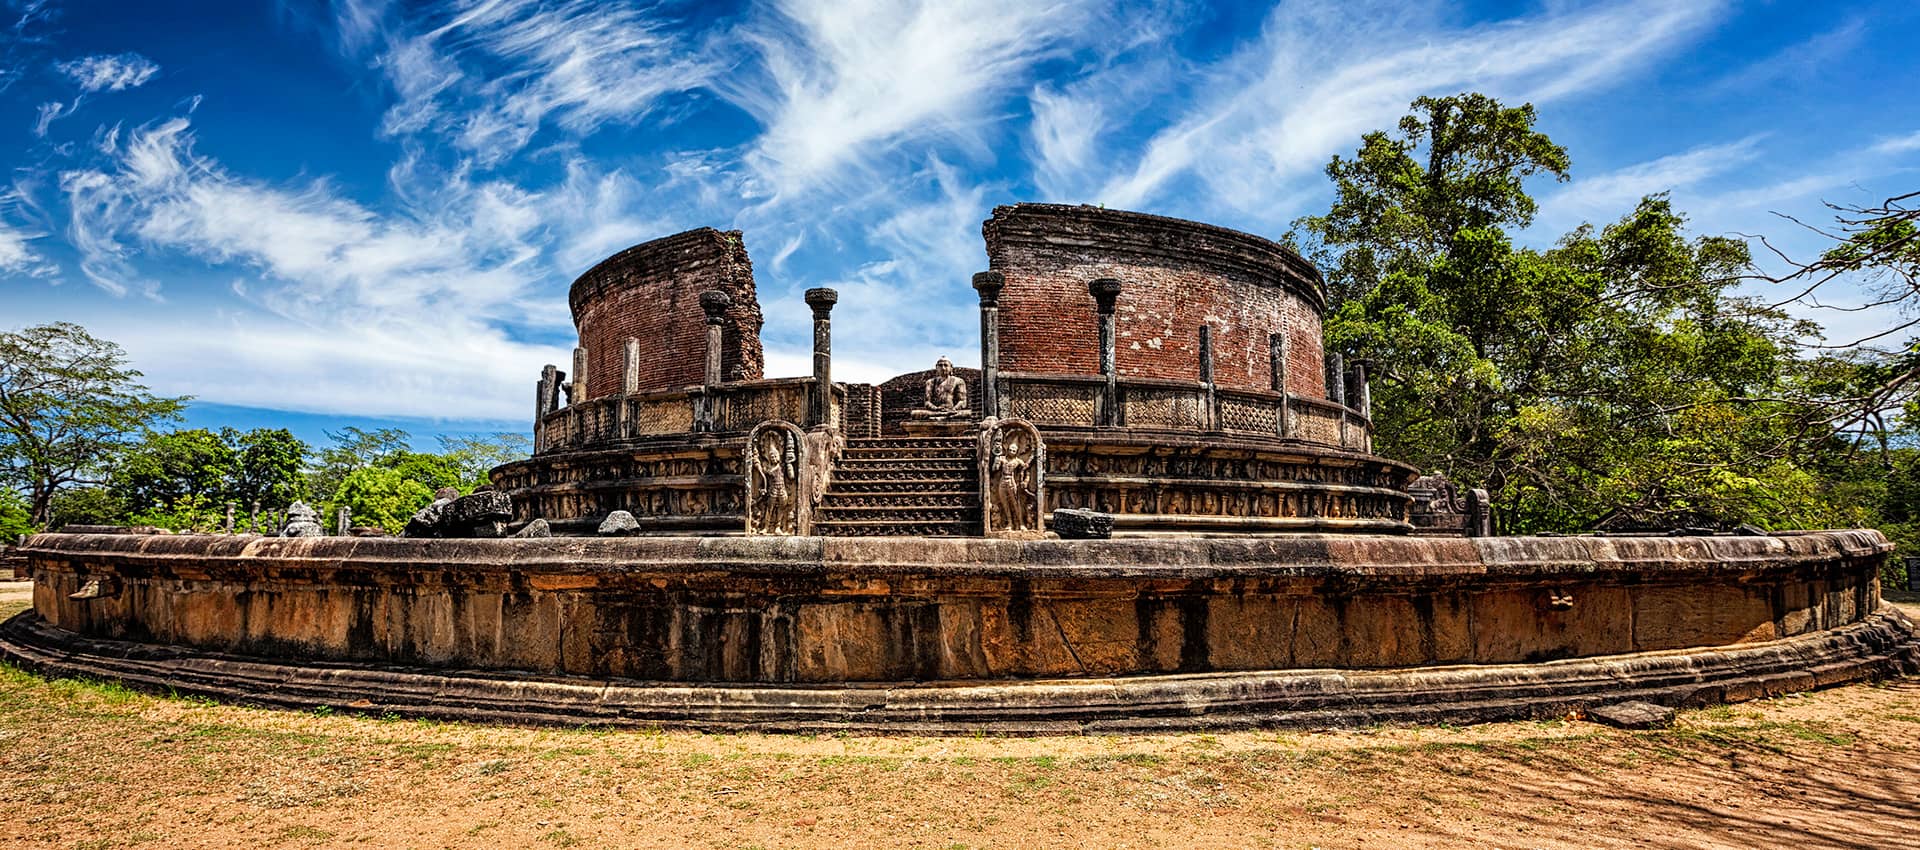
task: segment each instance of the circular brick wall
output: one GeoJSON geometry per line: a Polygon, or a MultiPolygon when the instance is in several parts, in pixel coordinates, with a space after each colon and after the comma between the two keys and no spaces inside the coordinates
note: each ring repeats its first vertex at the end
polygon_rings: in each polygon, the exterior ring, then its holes
{"type": "Polygon", "coordinates": [[[1018,204],[998,207],[983,226],[992,270],[1006,275],[1000,302],[1000,368],[1005,371],[1093,375],[1099,372],[1098,320],[1088,281],[1112,277],[1124,284],[1116,306],[1117,369],[1122,377],[1199,381],[1200,326],[1211,326],[1215,384],[1222,387],[1271,390],[1270,334],[1284,334],[1287,342],[1286,390],[1297,394],[1326,398],[1320,322],[1325,303],[1319,272],[1297,254],[1269,240],[1218,227],[1171,218],[1085,206],[1018,204]]]}
{"type": "Polygon", "coordinates": [[[740,232],[701,228],[637,245],[609,257],[580,276],[571,287],[569,302],[582,345],[587,349],[587,394],[574,402],[622,392],[625,339],[639,340],[639,392],[674,390],[703,383],[706,339],[705,315],[699,303],[700,292],[711,289],[725,290],[732,299],[723,332],[722,377],[730,382],[763,378],[763,356],[759,338],[762,316],[757,303],[751,265],[740,232]]]}

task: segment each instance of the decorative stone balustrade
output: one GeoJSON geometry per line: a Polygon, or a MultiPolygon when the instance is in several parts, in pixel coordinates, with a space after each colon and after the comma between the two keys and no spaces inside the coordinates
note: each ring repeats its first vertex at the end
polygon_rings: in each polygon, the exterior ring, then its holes
{"type": "Polygon", "coordinates": [[[1205,383],[1155,379],[1123,378],[1114,382],[1114,399],[1107,399],[1107,381],[1099,376],[1002,372],[997,390],[1003,414],[1028,420],[1041,427],[1101,427],[1107,409],[1112,408],[1111,426],[1137,430],[1157,430],[1254,435],[1326,445],[1359,452],[1371,452],[1372,422],[1362,411],[1328,400],[1290,393],[1218,388],[1205,383]]]}

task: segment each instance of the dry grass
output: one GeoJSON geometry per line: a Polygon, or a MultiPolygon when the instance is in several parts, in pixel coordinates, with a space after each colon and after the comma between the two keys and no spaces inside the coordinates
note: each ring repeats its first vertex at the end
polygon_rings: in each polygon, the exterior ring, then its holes
{"type": "Polygon", "coordinates": [[[1910,847],[1920,818],[1920,681],[1909,680],[1690,712],[1672,730],[1634,734],[1571,721],[1341,731],[1030,738],[893,738],[490,727],[320,713],[298,714],[139,694],[111,685],[42,679],[0,666],[0,845],[19,848],[328,847],[1176,847],[1910,847]]]}

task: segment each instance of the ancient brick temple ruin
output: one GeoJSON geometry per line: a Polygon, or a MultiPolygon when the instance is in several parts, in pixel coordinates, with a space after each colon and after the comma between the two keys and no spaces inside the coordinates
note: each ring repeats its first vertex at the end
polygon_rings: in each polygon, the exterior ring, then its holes
{"type": "Polygon", "coordinates": [[[414,519],[431,533],[401,538],[322,536],[309,510],[298,523],[311,536],[171,535],[101,527],[33,536],[21,548],[34,579],[34,609],[0,625],[0,660],[36,670],[271,705],[536,722],[907,732],[1078,732],[1554,717],[1629,700],[1677,706],[1736,700],[1920,671],[1920,627],[1879,598],[1878,572],[1893,547],[1873,529],[1677,537],[1645,535],[1491,536],[1485,496],[1372,454],[1366,371],[1321,349],[1322,281],[1302,258],[1264,239],[1201,224],[1087,207],[1024,204],[997,208],[984,227],[989,268],[972,276],[981,318],[981,370],[938,364],[873,385],[832,380],[832,290],[804,293],[815,324],[813,375],[768,379],[758,336],[762,311],[741,234],[702,229],[635,246],[600,263],[573,283],[570,302],[582,341],[567,371],[548,365],[537,386],[534,456],[493,470],[496,489],[433,505],[414,519]]]}
{"type": "Polygon", "coordinates": [[[831,289],[806,292],[815,327],[814,375],[765,378],[759,337],[762,315],[742,234],[702,228],[629,248],[592,267],[573,284],[569,300],[580,338],[570,374],[548,366],[537,387],[534,457],[495,470],[495,484],[512,495],[519,521],[544,518],[558,531],[586,534],[616,510],[632,514],[642,532],[819,534],[824,536],[1038,534],[1057,508],[1110,513],[1114,533],[1406,532],[1413,468],[1373,455],[1365,368],[1322,350],[1323,282],[1311,263],[1269,240],[1196,222],[1083,206],[1019,204],[997,208],[984,226],[989,269],[973,275],[981,322],[980,371],[939,366],[876,384],[834,382],[831,373],[831,289]]]}

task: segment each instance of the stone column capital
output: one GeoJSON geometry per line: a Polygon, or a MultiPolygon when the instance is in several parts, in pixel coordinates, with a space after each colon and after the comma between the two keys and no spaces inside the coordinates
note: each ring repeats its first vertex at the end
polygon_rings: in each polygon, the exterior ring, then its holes
{"type": "Polygon", "coordinates": [[[820,287],[807,289],[804,294],[804,299],[811,309],[816,320],[825,320],[838,299],[837,291],[831,288],[820,287]]]}
{"type": "Polygon", "coordinates": [[[1122,283],[1116,278],[1098,278],[1088,283],[1088,291],[1095,298],[1100,313],[1107,314],[1114,312],[1116,299],[1122,291],[1122,283]]]}
{"type": "Polygon", "coordinates": [[[700,305],[705,313],[707,322],[711,324],[718,324],[723,321],[725,312],[732,304],[732,298],[725,291],[715,289],[703,291],[699,297],[700,305]]]}
{"type": "Polygon", "coordinates": [[[997,301],[1005,283],[1004,273],[992,271],[983,271],[973,274],[972,279],[972,286],[979,294],[981,307],[997,307],[997,301]]]}

